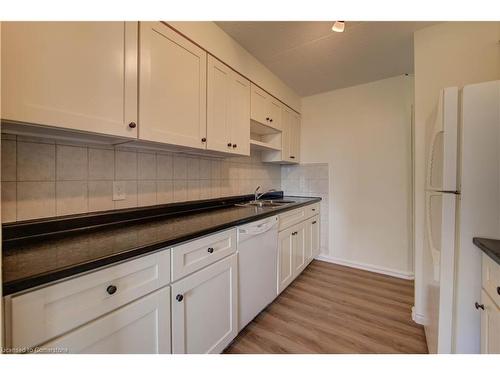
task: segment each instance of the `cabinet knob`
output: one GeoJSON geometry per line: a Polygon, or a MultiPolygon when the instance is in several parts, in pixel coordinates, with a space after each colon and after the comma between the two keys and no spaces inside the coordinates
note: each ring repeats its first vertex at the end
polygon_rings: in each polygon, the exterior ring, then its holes
{"type": "Polygon", "coordinates": [[[295,159],[295,156],[290,156],[291,159],[295,159]]]}
{"type": "Polygon", "coordinates": [[[497,287],[496,291],[497,289],[497,294],[499,294],[500,296],[500,286],[498,287],[497,287]]]}
{"type": "Polygon", "coordinates": [[[314,208],[312,208],[312,211],[316,211],[316,209],[314,208]]]}
{"type": "Polygon", "coordinates": [[[214,248],[210,247],[207,249],[208,253],[212,254],[214,252],[214,248]]]}
{"type": "Polygon", "coordinates": [[[114,285],[109,285],[106,289],[106,290],[109,295],[113,295],[117,290],[117,287],[114,285]]]}
{"type": "Polygon", "coordinates": [[[480,309],[484,310],[484,304],[480,304],[477,302],[475,302],[475,307],[476,309],[480,309]]]}
{"type": "Polygon", "coordinates": [[[232,143],[228,143],[227,146],[230,147],[232,146],[232,143]]]}
{"type": "Polygon", "coordinates": [[[312,224],[316,224],[317,222],[318,221],[313,221],[312,224]]]}
{"type": "Polygon", "coordinates": [[[266,120],[269,121],[271,119],[268,117],[266,117],[266,120]]]}
{"type": "Polygon", "coordinates": [[[273,122],[273,119],[271,117],[269,121],[272,122],[273,122]]]}
{"type": "Polygon", "coordinates": [[[204,143],[204,141],[205,143],[207,139],[204,137],[200,140],[204,143]]]}
{"type": "Polygon", "coordinates": [[[237,147],[237,144],[233,144],[232,147],[235,148],[237,147]]]}
{"type": "Polygon", "coordinates": [[[183,300],[183,296],[182,294],[178,294],[176,297],[176,299],[179,303],[180,302],[183,300]]]}
{"type": "Polygon", "coordinates": [[[128,125],[129,127],[133,129],[136,128],[137,124],[134,122],[130,122],[128,125]]]}
{"type": "Polygon", "coordinates": [[[296,231],[292,232],[292,235],[297,235],[298,233],[299,232],[296,231]]]}

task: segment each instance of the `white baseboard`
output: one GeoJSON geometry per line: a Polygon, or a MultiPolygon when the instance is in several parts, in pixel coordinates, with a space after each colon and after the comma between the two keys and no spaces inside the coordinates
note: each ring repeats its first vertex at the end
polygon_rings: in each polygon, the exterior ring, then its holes
{"type": "Polygon", "coordinates": [[[412,315],[412,320],[416,323],[421,325],[425,325],[426,322],[425,317],[424,315],[415,311],[415,306],[412,306],[412,312],[411,317],[412,315]]]}
{"type": "Polygon", "coordinates": [[[373,272],[391,276],[404,279],[410,280],[414,280],[414,273],[402,271],[386,268],[364,263],[355,262],[334,257],[327,256],[323,255],[320,255],[315,259],[323,261],[355,268],[373,272]]]}

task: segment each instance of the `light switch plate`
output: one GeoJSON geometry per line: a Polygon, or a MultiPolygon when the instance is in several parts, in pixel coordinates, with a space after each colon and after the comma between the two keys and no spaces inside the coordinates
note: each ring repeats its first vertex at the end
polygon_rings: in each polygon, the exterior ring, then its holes
{"type": "Polygon", "coordinates": [[[113,184],[113,201],[125,200],[126,199],[125,186],[125,182],[121,181],[114,181],[113,184]]]}

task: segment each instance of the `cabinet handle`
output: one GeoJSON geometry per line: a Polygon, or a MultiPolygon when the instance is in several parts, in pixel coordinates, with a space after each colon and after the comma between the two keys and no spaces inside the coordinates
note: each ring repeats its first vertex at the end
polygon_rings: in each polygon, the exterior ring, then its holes
{"type": "Polygon", "coordinates": [[[232,143],[228,143],[227,146],[230,147],[232,146],[232,143]]]}
{"type": "Polygon", "coordinates": [[[212,254],[214,252],[214,248],[211,247],[207,249],[208,253],[212,254]]]}
{"type": "Polygon", "coordinates": [[[233,144],[232,147],[235,148],[237,147],[237,144],[233,144]]]}
{"type": "Polygon", "coordinates": [[[312,224],[316,224],[317,222],[318,221],[313,221],[312,224]]]}
{"type": "Polygon", "coordinates": [[[290,156],[291,159],[295,159],[295,156],[290,156]]]}
{"type": "Polygon", "coordinates": [[[128,125],[129,127],[133,129],[136,128],[137,124],[134,122],[130,122],[128,125]]]}
{"type": "Polygon", "coordinates": [[[180,302],[183,300],[183,296],[182,294],[178,294],[176,297],[176,299],[179,303],[180,302]]]}
{"type": "Polygon", "coordinates": [[[201,139],[201,142],[204,142],[202,143],[206,142],[207,139],[204,137],[201,139]]]}
{"type": "Polygon", "coordinates": [[[106,289],[106,290],[109,295],[113,295],[117,290],[117,287],[114,285],[109,285],[106,289]]]}
{"type": "Polygon", "coordinates": [[[484,304],[480,304],[477,302],[475,302],[475,307],[476,309],[480,309],[484,310],[484,304]]]}

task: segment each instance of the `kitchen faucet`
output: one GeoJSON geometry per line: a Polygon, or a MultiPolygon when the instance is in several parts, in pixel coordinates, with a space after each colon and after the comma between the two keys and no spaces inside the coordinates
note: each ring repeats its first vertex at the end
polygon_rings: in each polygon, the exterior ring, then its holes
{"type": "Polygon", "coordinates": [[[264,192],[259,194],[258,191],[260,190],[261,186],[259,186],[255,189],[254,196],[254,201],[256,201],[258,200],[264,195],[271,192],[275,192],[277,190],[275,189],[270,189],[264,192]]]}

